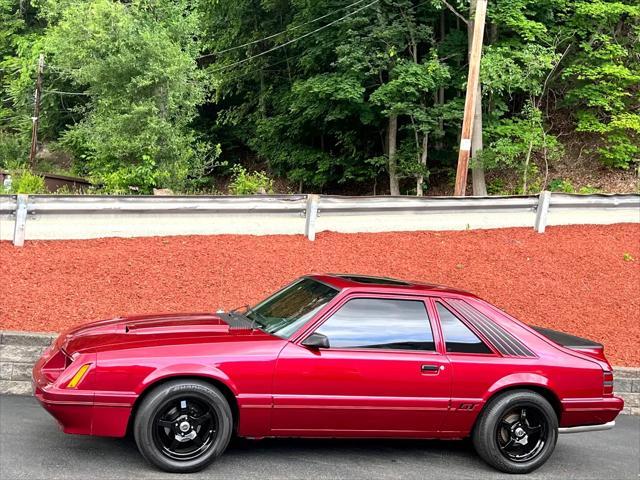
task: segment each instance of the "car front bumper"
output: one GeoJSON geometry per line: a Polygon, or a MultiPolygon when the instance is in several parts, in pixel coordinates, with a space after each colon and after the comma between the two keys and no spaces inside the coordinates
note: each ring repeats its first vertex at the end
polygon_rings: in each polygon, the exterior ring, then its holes
{"type": "Polygon", "coordinates": [[[124,400],[106,398],[102,395],[97,399],[94,390],[58,388],[55,381],[51,381],[43,371],[43,367],[54,352],[55,347],[51,346],[35,364],[32,373],[32,384],[35,397],[47,412],[52,415],[65,433],[75,434],[120,437],[125,436],[133,404],[133,399],[128,398],[124,400]]]}
{"type": "Polygon", "coordinates": [[[65,433],[82,434],[88,435],[92,434],[93,412],[93,403],[92,399],[88,401],[77,398],[70,398],[55,391],[57,389],[45,389],[35,386],[34,390],[34,394],[36,398],[46,411],[52,415],[65,433]]]}
{"type": "Polygon", "coordinates": [[[84,390],[59,389],[55,386],[55,382],[45,374],[44,367],[49,359],[57,352],[53,344],[35,364],[32,373],[32,384],[35,396],[44,409],[52,415],[65,433],[91,434],[92,412],[94,397],[93,392],[84,390]]]}

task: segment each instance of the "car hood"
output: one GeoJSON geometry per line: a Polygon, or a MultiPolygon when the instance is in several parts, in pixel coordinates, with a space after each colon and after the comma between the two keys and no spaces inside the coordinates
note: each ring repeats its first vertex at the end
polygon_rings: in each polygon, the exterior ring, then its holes
{"type": "Polygon", "coordinates": [[[129,348],[173,344],[203,343],[207,342],[226,341],[237,339],[258,341],[277,338],[258,330],[245,327],[233,326],[223,320],[220,315],[208,313],[185,313],[179,314],[144,315],[118,317],[86,324],[71,329],[61,334],[57,342],[59,347],[71,356],[77,352],[90,352],[121,348],[129,348]]]}

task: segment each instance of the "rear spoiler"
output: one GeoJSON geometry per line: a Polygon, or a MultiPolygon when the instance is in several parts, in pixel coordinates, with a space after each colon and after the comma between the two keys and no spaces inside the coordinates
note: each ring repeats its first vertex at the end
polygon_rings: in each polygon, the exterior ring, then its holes
{"type": "Polygon", "coordinates": [[[535,326],[530,327],[546,337],[550,340],[566,348],[587,354],[602,360],[606,360],[604,356],[604,346],[597,342],[562,332],[547,328],[535,326]]]}

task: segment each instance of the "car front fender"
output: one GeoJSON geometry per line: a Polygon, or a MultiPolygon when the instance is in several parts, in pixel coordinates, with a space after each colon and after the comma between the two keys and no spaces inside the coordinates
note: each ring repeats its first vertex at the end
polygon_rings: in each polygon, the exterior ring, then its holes
{"type": "Polygon", "coordinates": [[[139,384],[136,388],[136,393],[139,395],[150,387],[158,383],[175,378],[200,378],[222,383],[232,392],[234,396],[238,396],[238,389],[234,382],[229,378],[227,374],[218,368],[208,365],[193,363],[183,363],[181,364],[175,364],[157,369],[149,373],[139,384]]]}

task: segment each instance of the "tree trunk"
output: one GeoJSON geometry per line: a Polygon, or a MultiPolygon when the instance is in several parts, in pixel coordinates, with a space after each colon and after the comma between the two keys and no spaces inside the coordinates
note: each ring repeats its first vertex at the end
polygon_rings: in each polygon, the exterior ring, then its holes
{"type": "Polygon", "coordinates": [[[476,98],[476,103],[474,115],[474,125],[472,133],[471,151],[472,165],[472,184],[474,196],[483,196],[487,195],[484,168],[478,157],[483,147],[482,116],[481,88],[478,84],[478,92],[476,98]]]}
{"type": "MultiPolygon", "coordinates": [[[[443,141],[444,123],[442,116],[438,120],[438,126],[439,130],[438,135],[436,138],[435,146],[436,150],[442,150],[444,147],[443,141]]],[[[445,19],[445,12],[443,9],[440,16],[440,36],[439,38],[440,42],[444,42],[446,30],[445,19]]],[[[435,94],[435,105],[443,105],[445,98],[445,89],[442,85],[435,94]]]]}
{"type": "Polygon", "coordinates": [[[529,144],[528,153],[527,151],[523,176],[523,194],[527,196],[528,190],[528,184],[527,186],[528,178],[528,170],[530,162],[533,144],[533,140],[531,140],[529,144]]]}
{"type": "Polygon", "coordinates": [[[265,83],[263,70],[261,69],[259,74],[260,78],[260,82],[259,103],[258,108],[262,119],[266,118],[266,113],[265,90],[265,83]]]}
{"type": "Polygon", "coordinates": [[[399,186],[399,182],[397,174],[397,160],[396,156],[397,144],[397,125],[398,127],[397,115],[393,114],[389,116],[388,127],[388,140],[387,144],[388,152],[388,166],[390,189],[390,195],[400,195],[399,186]]]}
{"type": "MultiPolygon", "coordinates": [[[[421,153],[420,160],[420,164],[425,168],[427,163],[428,147],[428,133],[425,133],[423,137],[421,153]]],[[[416,196],[423,196],[424,194],[423,183],[424,185],[424,176],[420,174],[417,178],[417,191],[416,196]]]]}
{"type": "MultiPolygon", "coordinates": [[[[484,170],[483,165],[479,162],[477,157],[483,146],[483,138],[482,131],[483,127],[481,82],[479,82],[476,97],[474,112],[474,117],[471,141],[471,153],[472,187],[474,196],[482,196],[487,195],[484,170]]],[[[470,18],[468,24],[468,46],[469,52],[471,52],[474,24],[472,16],[475,11],[476,5],[476,0],[471,0],[470,5],[470,18]]]]}

